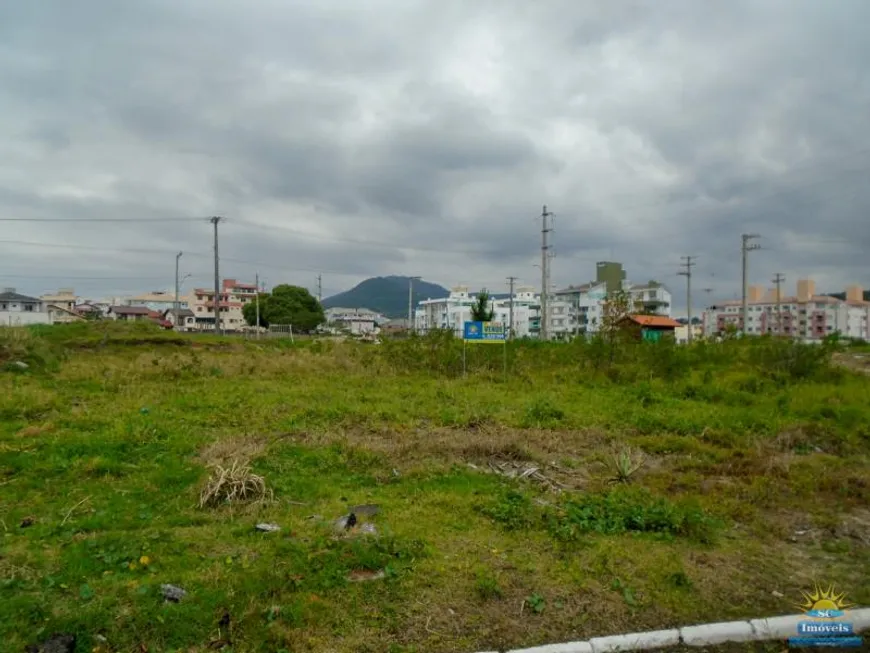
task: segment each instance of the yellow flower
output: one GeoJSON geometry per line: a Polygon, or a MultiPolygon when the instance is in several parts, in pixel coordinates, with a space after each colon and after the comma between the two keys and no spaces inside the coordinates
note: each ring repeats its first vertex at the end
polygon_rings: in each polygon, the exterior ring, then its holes
{"type": "Polygon", "coordinates": [[[137,569],[137,566],[135,562],[130,562],[128,566],[131,571],[133,571],[137,569]]]}
{"type": "Polygon", "coordinates": [[[143,556],[139,558],[139,563],[144,566],[148,566],[150,563],[150,558],[147,556],[143,556]]]}

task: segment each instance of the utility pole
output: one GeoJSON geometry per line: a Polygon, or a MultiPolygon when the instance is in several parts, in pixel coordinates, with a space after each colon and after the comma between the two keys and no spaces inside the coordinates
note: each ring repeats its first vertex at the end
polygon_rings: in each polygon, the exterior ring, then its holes
{"type": "Polygon", "coordinates": [[[256,319],[255,323],[256,335],[256,339],[259,340],[260,338],[260,320],[259,301],[260,287],[259,280],[259,276],[258,271],[255,276],[255,284],[256,288],[255,295],[255,301],[256,319]]]}
{"type": "Polygon", "coordinates": [[[760,249],[760,245],[751,242],[761,237],[757,234],[742,234],[742,246],[741,248],[742,254],[742,333],[745,337],[748,329],[748,252],[760,249]]]}
{"type": "Polygon", "coordinates": [[[776,286],[776,300],[777,322],[777,332],[782,337],[783,333],[781,299],[781,285],[785,280],[785,276],[781,273],[776,273],[773,281],[776,286]]]}
{"type": "Polygon", "coordinates": [[[543,205],[541,217],[542,217],[542,261],[541,265],[542,273],[540,335],[540,340],[548,340],[549,334],[548,297],[549,291],[549,267],[550,253],[549,234],[552,230],[547,219],[554,214],[547,211],[547,206],[543,205]]]}
{"type": "Polygon", "coordinates": [[[514,326],[514,284],[518,277],[510,276],[507,279],[509,283],[510,290],[509,303],[509,325],[508,338],[513,340],[514,326]]]}
{"type": "Polygon", "coordinates": [[[178,312],[180,308],[179,297],[180,290],[179,273],[179,261],[183,253],[179,251],[176,256],[175,263],[175,296],[174,300],[175,318],[177,323],[178,316],[178,312]]]}
{"type": "Polygon", "coordinates": [[[317,290],[318,302],[322,304],[322,275],[318,273],[317,278],[317,290]]]}
{"type": "Polygon", "coordinates": [[[419,276],[410,276],[409,279],[408,312],[408,326],[409,332],[415,331],[414,327],[413,304],[413,280],[422,278],[419,276]]]}
{"type": "Polygon", "coordinates": [[[683,268],[678,274],[687,278],[687,314],[688,318],[687,343],[691,344],[693,340],[692,307],[691,286],[692,269],[696,264],[693,260],[698,257],[689,255],[681,257],[682,261],[681,266],[683,268]]]}
{"type": "Polygon", "coordinates": [[[223,218],[215,216],[209,219],[214,228],[214,292],[215,333],[220,335],[221,329],[220,306],[220,290],[219,265],[218,225],[223,218]]]}

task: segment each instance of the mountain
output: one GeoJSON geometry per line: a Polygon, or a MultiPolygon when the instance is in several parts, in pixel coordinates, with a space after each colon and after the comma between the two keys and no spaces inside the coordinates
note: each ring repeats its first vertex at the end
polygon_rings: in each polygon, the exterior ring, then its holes
{"type": "MultiPolygon", "coordinates": [[[[344,307],[349,308],[367,308],[393,318],[407,317],[409,277],[398,276],[368,278],[351,289],[324,299],[322,303],[324,308],[344,307]]],[[[415,307],[420,300],[448,297],[450,291],[439,285],[415,278],[413,285],[413,300],[415,307]]]]}

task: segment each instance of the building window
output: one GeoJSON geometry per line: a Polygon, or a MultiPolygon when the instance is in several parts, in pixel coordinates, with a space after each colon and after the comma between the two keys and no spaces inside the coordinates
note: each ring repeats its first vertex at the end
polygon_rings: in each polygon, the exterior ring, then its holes
{"type": "Polygon", "coordinates": [[[24,307],[24,311],[27,312],[33,312],[34,308],[34,305],[32,304],[25,304],[24,307]]]}

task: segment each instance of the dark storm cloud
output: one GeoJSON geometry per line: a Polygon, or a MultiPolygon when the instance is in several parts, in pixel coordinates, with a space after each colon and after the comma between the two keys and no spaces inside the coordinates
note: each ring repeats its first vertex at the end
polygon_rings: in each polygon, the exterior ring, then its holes
{"type": "MultiPolygon", "coordinates": [[[[624,260],[632,280],[660,277],[677,292],[682,282],[675,274],[681,254],[699,255],[697,275],[723,297],[737,291],[740,232],[761,232],[765,249],[753,254],[751,273],[759,284],[780,270],[791,280],[812,275],[829,291],[855,281],[870,286],[863,261],[870,242],[870,192],[862,181],[869,166],[870,42],[864,37],[870,6],[862,0],[828,3],[794,0],[653,3],[629,0],[608,3],[397,0],[245,3],[234,0],[145,0],[135,3],[57,0],[0,6],[0,135],[6,147],[0,170],[0,215],[8,217],[181,217],[227,215],[222,244],[227,275],[313,284],[314,269],[329,275],[327,287],[344,287],[368,275],[407,273],[446,283],[491,284],[510,274],[536,282],[541,204],[556,212],[554,283],[588,281],[598,259],[624,260]]],[[[99,248],[63,250],[0,242],[0,276],[33,277],[20,287],[39,293],[45,276],[141,276],[144,290],[172,269],[175,250],[186,250],[185,265],[207,283],[211,232],[207,222],[125,224],[0,223],[0,239],[99,248]]],[[[94,294],[121,287],[116,282],[88,280],[94,294]]]]}

